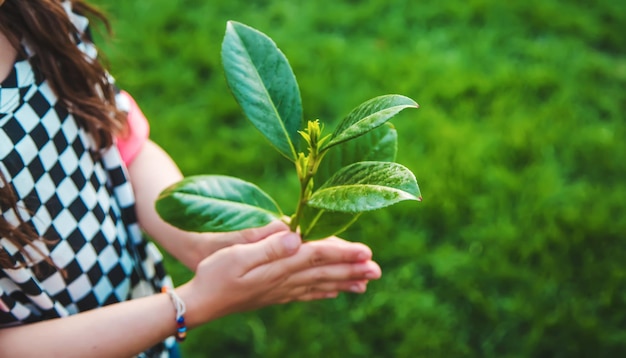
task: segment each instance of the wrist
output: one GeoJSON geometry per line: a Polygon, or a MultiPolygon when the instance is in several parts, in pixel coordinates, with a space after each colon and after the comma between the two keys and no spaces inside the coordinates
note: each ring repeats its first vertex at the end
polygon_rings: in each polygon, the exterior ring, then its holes
{"type": "Polygon", "coordinates": [[[189,282],[176,288],[175,291],[177,295],[184,303],[186,307],[185,320],[187,328],[191,329],[208,322],[223,316],[219,311],[218,301],[213,292],[206,292],[206,290],[199,290],[192,280],[189,282]]]}
{"type": "Polygon", "coordinates": [[[175,316],[176,328],[175,337],[178,342],[183,342],[186,338],[187,332],[187,328],[185,320],[186,307],[185,303],[178,295],[175,290],[171,289],[166,286],[162,287],[162,292],[168,295],[174,307],[175,311],[175,316]]]}

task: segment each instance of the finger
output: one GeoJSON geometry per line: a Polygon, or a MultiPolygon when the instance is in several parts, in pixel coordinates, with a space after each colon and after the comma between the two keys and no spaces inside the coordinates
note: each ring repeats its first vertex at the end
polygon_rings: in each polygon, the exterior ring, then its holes
{"type": "Polygon", "coordinates": [[[309,292],[299,295],[287,297],[281,300],[278,300],[277,304],[285,304],[290,302],[299,301],[310,301],[317,300],[330,299],[338,297],[339,291],[326,292],[320,291],[315,292],[309,292]]]}
{"type": "Polygon", "coordinates": [[[236,232],[233,238],[233,244],[244,243],[253,243],[263,239],[273,234],[283,231],[289,230],[289,227],[283,221],[275,220],[262,227],[256,228],[247,229],[236,232]]]}
{"type": "Polygon", "coordinates": [[[333,299],[339,296],[339,292],[335,291],[336,292],[314,292],[303,295],[298,297],[293,300],[296,301],[301,301],[305,302],[317,300],[329,299],[333,299]]]}
{"type": "Polygon", "coordinates": [[[314,267],[344,263],[359,263],[368,262],[372,256],[371,250],[366,245],[344,241],[339,239],[326,239],[303,244],[298,251],[298,254],[285,259],[285,264],[289,272],[295,272],[314,267]]]}
{"type": "Polygon", "coordinates": [[[243,265],[240,277],[245,275],[256,268],[290,256],[297,252],[301,245],[301,237],[296,233],[288,231],[283,231],[269,236],[264,240],[245,245],[238,245],[233,248],[237,250],[239,260],[243,265]]]}
{"type": "Polygon", "coordinates": [[[308,243],[313,247],[316,247],[316,250],[321,250],[317,252],[324,251],[324,246],[328,245],[338,250],[337,253],[342,253],[344,262],[361,262],[371,260],[373,255],[371,249],[365,244],[358,242],[352,242],[336,237],[332,237],[308,243]]]}
{"type": "Polygon", "coordinates": [[[293,301],[306,301],[337,297],[340,292],[347,292],[361,294],[366,292],[368,282],[364,281],[347,281],[345,282],[326,283],[308,287],[300,287],[299,289],[292,292],[293,301]]]}
{"type": "Polygon", "coordinates": [[[338,264],[316,267],[293,273],[289,278],[289,283],[295,287],[300,286],[311,286],[324,283],[333,283],[351,281],[362,281],[375,280],[380,278],[382,273],[378,264],[372,261],[363,263],[351,264],[338,264]]]}
{"type": "Polygon", "coordinates": [[[367,290],[368,281],[344,281],[342,282],[327,282],[304,287],[300,287],[292,293],[295,296],[299,297],[311,293],[320,292],[326,293],[339,292],[363,293],[367,290]]]}

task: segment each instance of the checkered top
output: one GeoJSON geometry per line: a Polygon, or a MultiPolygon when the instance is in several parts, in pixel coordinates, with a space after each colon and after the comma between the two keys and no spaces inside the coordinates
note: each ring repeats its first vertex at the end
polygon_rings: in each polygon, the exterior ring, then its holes
{"type": "MultiPolygon", "coordinates": [[[[28,260],[9,240],[0,237],[0,244],[18,268],[0,270],[0,328],[67,316],[106,305],[159,292],[162,285],[172,285],[163,269],[161,255],[155,246],[144,239],[137,223],[133,191],[127,178],[126,169],[116,146],[100,152],[96,149],[93,140],[67,108],[56,96],[45,79],[36,68],[32,67],[28,59],[18,59],[10,75],[0,85],[0,169],[14,188],[18,198],[19,214],[9,208],[1,208],[0,213],[10,222],[16,224],[18,214],[42,237],[51,240],[50,245],[38,240],[34,243],[41,253],[49,257],[62,271],[52,268],[33,247],[25,247],[32,259],[28,260]]],[[[71,18],[79,31],[77,38],[88,28],[86,19],[70,12],[71,18]]],[[[158,356],[166,353],[173,340],[170,339],[142,356],[158,356]]],[[[78,46],[88,55],[95,59],[95,48],[89,42],[79,42],[78,46]]],[[[69,1],[63,4],[69,12],[69,1]]]]}

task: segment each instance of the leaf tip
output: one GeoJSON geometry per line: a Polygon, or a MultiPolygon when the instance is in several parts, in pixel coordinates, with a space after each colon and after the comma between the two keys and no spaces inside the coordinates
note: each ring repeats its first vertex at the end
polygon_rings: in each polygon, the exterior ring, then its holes
{"type": "Polygon", "coordinates": [[[414,100],[409,98],[410,102],[411,102],[408,106],[408,108],[414,108],[416,109],[420,107],[420,105],[414,100]]]}
{"type": "Polygon", "coordinates": [[[419,202],[423,202],[421,201],[423,200],[421,195],[417,197],[417,201],[419,202]]]}

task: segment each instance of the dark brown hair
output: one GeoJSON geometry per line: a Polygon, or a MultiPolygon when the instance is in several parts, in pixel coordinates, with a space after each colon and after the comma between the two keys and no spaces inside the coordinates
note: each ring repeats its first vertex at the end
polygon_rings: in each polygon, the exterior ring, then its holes
{"type": "MultiPolygon", "coordinates": [[[[106,71],[99,61],[88,58],[76,45],[78,31],[71,22],[60,0],[0,0],[0,30],[22,57],[26,55],[21,44],[25,41],[34,54],[30,59],[31,63],[46,78],[60,100],[64,102],[70,112],[76,117],[80,124],[94,139],[98,148],[105,148],[112,145],[114,136],[123,132],[126,124],[125,114],[116,109],[114,87],[109,81],[106,71]]],[[[19,248],[23,255],[30,258],[24,247],[38,238],[34,229],[20,217],[17,205],[18,198],[10,184],[0,170],[0,230],[0,236],[6,239],[19,248]],[[7,221],[3,214],[13,209],[18,215],[18,222],[13,224],[7,221]]],[[[110,24],[102,12],[82,0],[68,0],[75,12],[100,21],[110,34],[110,24]]],[[[6,252],[0,248],[0,266],[6,268],[15,266],[6,252]]],[[[81,41],[91,41],[84,37],[81,41]]]]}

